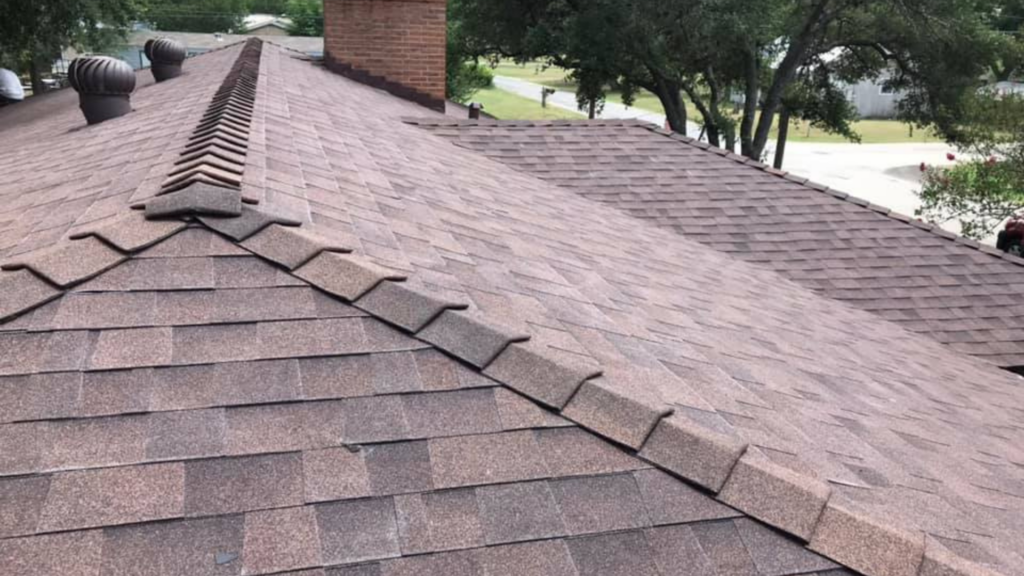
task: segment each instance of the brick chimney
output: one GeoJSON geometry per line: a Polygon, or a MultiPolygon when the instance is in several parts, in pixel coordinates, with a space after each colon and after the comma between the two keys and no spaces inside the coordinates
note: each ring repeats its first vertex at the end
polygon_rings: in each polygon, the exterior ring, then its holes
{"type": "Polygon", "coordinates": [[[329,69],[358,81],[382,88],[396,95],[440,111],[444,110],[445,88],[446,0],[324,0],[325,63],[329,69]]]}

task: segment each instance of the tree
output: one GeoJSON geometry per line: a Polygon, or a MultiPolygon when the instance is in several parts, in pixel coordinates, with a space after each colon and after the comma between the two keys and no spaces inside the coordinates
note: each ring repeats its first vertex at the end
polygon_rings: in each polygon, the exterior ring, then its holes
{"type": "Polygon", "coordinates": [[[322,0],[288,0],[284,13],[292,22],[288,29],[289,35],[318,37],[324,35],[323,4],[322,0]]]}
{"type": "Polygon", "coordinates": [[[289,0],[249,0],[249,12],[255,14],[263,14],[284,15],[288,8],[289,0]]]}
{"type": "Polygon", "coordinates": [[[248,0],[149,0],[150,4],[145,14],[145,20],[158,30],[167,31],[214,33],[244,32],[244,19],[250,12],[248,0]]]}
{"type": "MultiPolygon", "coordinates": [[[[744,103],[738,127],[742,154],[760,160],[776,119],[796,83],[821,88],[821,82],[805,83],[824,76],[849,81],[890,76],[893,87],[914,96],[905,112],[907,119],[927,126],[941,121],[949,126],[959,96],[975,86],[987,62],[991,62],[996,42],[983,14],[972,3],[961,0],[681,0],[462,0],[452,16],[460,20],[475,52],[523,61],[536,59],[567,68],[579,83],[578,96],[588,100],[600,99],[611,82],[622,86],[627,103],[640,87],[658,96],[673,130],[685,131],[686,113],[681,93],[692,102],[711,144],[719,145],[735,131],[735,122],[727,110],[732,92],[740,94],[744,103]]],[[[788,113],[798,117],[806,109],[811,119],[842,133],[847,117],[821,115],[822,110],[838,111],[837,102],[845,98],[840,91],[802,90],[804,106],[788,113]],[[811,105],[808,96],[823,100],[811,105]]]]}
{"type": "MultiPolygon", "coordinates": [[[[446,45],[446,98],[459,103],[467,103],[476,92],[493,84],[493,72],[481,62],[479,58],[473,55],[467,38],[463,32],[460,19],[450,17],[447,24],[446,45]]],[[[449,4],[449,10],[458,12],[461,0],[451,0],[449,4]]]]}
{"type": "Polygon", "coordinates": [[[994,80],[999,81],[1011,80],[1014,75],[1019,72],[1024,62],[1024,0],[991,0],[981,8],[986,15],[989,26],[994,30],[1006,36],[1007,40],[1000,51],[996,53],[991,63],[991,68],[994,80]]]}
{"type": "Polygon", "coordinates": [[[963,235],[978,239],[987,238],[1005,219],[1024,214],[1024,96],[999,96],[990,91],[982,91],[966,97],[964,105],[965,113],[957,127],[959,148],[967,156],[950,168],[922,165],[922,188],[919,194],[923,204],[916,214],[926,219],[939,222],[958,221],[963,235]]]}
{"type": "Polygon", "coordinates": [[[5,66],[30,73],[34,94],[42,91],[42,73],[50,68],[51,62],[59,56],[65,47],[74,47],[81,51],[99,51],[124,38],[126,31],[139,14],[140,2],[136,0],[0,0],[0,60],[5,66]]]}

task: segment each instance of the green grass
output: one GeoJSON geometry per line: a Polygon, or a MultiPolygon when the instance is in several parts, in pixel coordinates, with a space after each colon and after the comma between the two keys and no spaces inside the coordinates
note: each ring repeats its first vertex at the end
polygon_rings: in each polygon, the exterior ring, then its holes
{"type": "MultiPolygon", "coordinates": [[[[854,123],[854,128],[861,136],[863,144],[916,143],[941,142],[942,140],[925,131],[915,129],[912,133],[908,125],[892,120],[862,120],[854,123]]],[[[562,90],[575,91],[575,85],[565,80],[566,73],[563,69],[551,67],[544,69],[537,61],[518,66],[510,61],[502,61],[494,69],[494,74],[527,80],[562,90]]],[[[807,123],[795,121],[790,126],[789,142],[838,143],[849,143],[843,136],[833,135],[812,127],[807,123]]],[[[664,111],[658,98],[650,92],[642,91],[636,96],[633,107],[663,115],[664,111]]],[[[688,116],[692,121],[700,118],[691,103],[686,102],[688,116]]],[[[620,93],[612,91],[607,94],[607,102],[622,102],[620,93]]],[[[777,126],[774,126],[771,135],[773,139],[777,134],[777,126]]]]}
{"type": "Polygon", "coordinates": [[[577,119],[584,118],[584,116],[564,109],[552,106],[543,109],[539,102],[495,88],[488,88],[478,92],[472,97],[472,101],[483,104],[485,112],[499,119],[512,120],[542,120],[565,119],[577,119]]]}
{"type": "Polygon", "coordinates": [[[566,71],[560,68],[550,67],[543,70],[541,64],[537,62],[530,62],[523,65],[518,65],[510,61],[506,60],[499,63],[493,70],[494,74],[534,82],[558,89],[575,90],[574,84],[566,80],[566,71]]]}

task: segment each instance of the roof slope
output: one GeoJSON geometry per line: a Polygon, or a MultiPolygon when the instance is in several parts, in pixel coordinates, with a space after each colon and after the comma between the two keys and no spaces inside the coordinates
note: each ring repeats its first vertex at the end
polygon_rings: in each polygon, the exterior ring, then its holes
{"type": "Polygon", "coordinates": [[[0,189],[0,259],[51,245],[76,229],[99,224],[122,215],[129,202],[155,194],[177,160],[184,145],[237,56],[237,49],[215,51],[188,61],[188,73],[170,84],[154,85],[149,70],[138,71],[139,87],[132,96],[133,114],[94,126],[84,126],[75,91],[68,89],[47,95],[40,101],[0,109],[0,129],[4,139],[0,146],[0,166],[4,167],[3,185],[0,189]]]}
{"type": "MultiPolygon", "coordinates": [[[[397,119],[423,109],[330,74],[271,45],[263,45],[258,84],[245,128],[247,145],[240,190],[192,188],[157,197],[161,184],[137,192],[151,218],[184,197],[203,223],[297,276],[416,336],[417,347],[425,341],[658,467],[715,493],[716,498],[810,543],[811,549],[871,576],[942,574],[943,567],[960,566],[961,557],[1012,574],[1020,574],[1022,542],[1022,397],[1020,379],[871,315],[825,298],[780,277],[457,147],[397,119]],[[286,214],[305,225],[282,240],[276,235],[292,228],[268,226],[267,213],[286,214]],[[210,208],[233,210],[237,218],[211,218],[210,208]],[[319,251],[334,242],[358,256],[319,251]],[[259,213],[241,205],[242,196],[260,203],[259,213]]],[[[151,343],[116,333],[88,354],[106,351],[117,361],[174,363],[177,342],[198,356],[227,348],[229,354],[335,354],[334,345],[359,346],[342,329],[263,330],[222,330],[216,324],[209,339],[174,339],[175,327],[151,331],[151,343]]],[[[0,276],[24,287],[14,293],[34,306],[54,296],[16,274],[43,275],[54,283],[71,284],[105,268],[122,256],[94,248],[126,235],[139,242],[167,233],[120,222],[98,240],[72,240],[53,251],[18,258],[0,276]],[[87,250],[90,258],[66,257],[87,250]]],[[[45,341],[29,328],[2,357],[33,364],[62,353],[63,340],[45,341]]],[[[146,121],[142,111],[111,122],[112,127],[146,121]]],[[[24,314],[7,325],[26,331],[24,314]]],[[[189,318],[189,307],[180,307],[171,319],[189,318]]],[[[260,311],[286,307],[278,298],[260,311]]],[[[72,447],[78,457],[92,452],[72,447]]]]}
{"type": "Polygon", "coordinates": [[[750,573],[794,574],[835,569],[837,565],[536,405],[434,349],[323,293],[202,226],[186,228],[0,330],[0,561],[5,575],[252,575],[331,566],[327,574],[547,575],[629,574],[638,576],[679,574],[681,565],[714,576],[736,567],[750,573]]]}
{"type": "Polygon", "coordinates": [[[426,122],[418,123],[462,146],[595,200],[618,207],[629,214],[742,259],[762,264],[820,293],[870,311],[967,353],[1006,367],[1024,367],[1024,306],[1018,297],[1024,280],[1024,261],[942,231],[834,191],[748,163],[745,158],[708,153],[708,145],[652,129],[637,122],[482,122],[426,122]]]}

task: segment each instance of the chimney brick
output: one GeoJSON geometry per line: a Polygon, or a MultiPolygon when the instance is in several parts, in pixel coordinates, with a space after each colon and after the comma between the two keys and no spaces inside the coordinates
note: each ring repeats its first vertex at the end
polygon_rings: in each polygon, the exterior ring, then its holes
{"type": "Polygon", "coordinates": [[[446,0],[324,0],[325,33],[325,62],[329,69],[362,82],[382,88],[400,96],[438,110],[444,111],[445,82],[446,0]]]}

